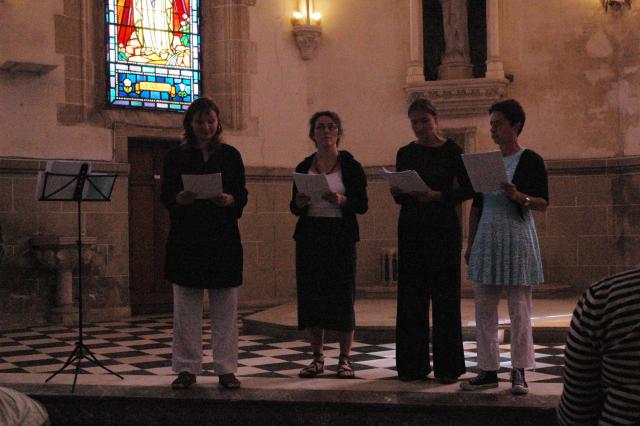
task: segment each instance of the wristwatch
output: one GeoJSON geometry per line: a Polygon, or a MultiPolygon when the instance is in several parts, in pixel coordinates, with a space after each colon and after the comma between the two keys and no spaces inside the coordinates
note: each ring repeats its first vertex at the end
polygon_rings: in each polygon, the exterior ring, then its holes
{"type": "Polygon", "coordinates": [[[523,206],[527,207],[529,206],[531,202],[531,198],[529,196],[525,196],[524,199],[524,201],[523,206]]]}

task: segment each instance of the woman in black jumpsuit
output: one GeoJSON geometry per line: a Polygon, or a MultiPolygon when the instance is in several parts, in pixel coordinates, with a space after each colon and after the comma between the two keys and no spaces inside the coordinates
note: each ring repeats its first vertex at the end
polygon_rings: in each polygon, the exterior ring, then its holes
{"type": "Polygon", "coordinates": [[[429,187],[425,192],[401,193],[398,188],[391,188],[392,195],[401,208],[398,226],[399,260],[399,274],[396,333],[396,361],[399,380],[424,380],[431,370],[429,360],[429,301],[433,306],[433,360],[435,377],[443,383],[452,383],[465,372],[460,313],[460,283],[461,229],[456,207],[462,201],[472,197],[473,190],[461,158],[462,149],[452,141],[442,138],[437,131],[437,112],[427,99],[418,99],[411,104],[408,113],[417,140],[399,149],[396,161],[396,171],[415,170],[429,187]]]}

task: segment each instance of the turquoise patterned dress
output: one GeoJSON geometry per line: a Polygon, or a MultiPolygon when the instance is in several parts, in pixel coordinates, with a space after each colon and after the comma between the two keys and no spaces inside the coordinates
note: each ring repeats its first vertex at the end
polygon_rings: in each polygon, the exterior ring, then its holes
{"type": "MultiPolygon", "coordinates": [[[[523,209],[524,219],[519,215],[517,206],[507,198],[504,190],[483,193],[483,206],[481,216],[470,254],[468,277],[476,283],[483,285],[535,285],[544,281],[539,244],[534,221],[531,211],[527,208],[523,209]]],[[[521,149],[518,153],[503,158],[508,179],[510,183],[523,152],[521,149]]]]}

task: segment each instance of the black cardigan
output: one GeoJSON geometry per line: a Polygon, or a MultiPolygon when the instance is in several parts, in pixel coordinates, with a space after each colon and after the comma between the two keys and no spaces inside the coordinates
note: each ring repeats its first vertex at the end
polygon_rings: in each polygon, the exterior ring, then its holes
{"type": "MultiPolygon", "coordinates": [[[[546,169],[543,158],[533,150],[525,149],[522,154],[513,176],[512,183],[516,185],[517,190],[530,196],[543,198],[549,203],[548,186],[548,178],[546,169]]],[[[476,193],[472,206],[478,208],[481,214],[483,204],[483,197],[482,193],[476,193]]],[[[517,206],[520,217],[524,218],[523,206],[512,200],[513,203],[517,206]]]]}
{"type": "MultiPolygon", "coordinates": [[[[360,240],[358,222],[357,224],[356,214],[364,214],[368,209],[368,199],[366,189],[367,184],[366,175],[360,163],[347,151],[340,151],[338,157],[340,164],[347,202],[341,207],[342,215],[342,221],[343,230],[342,234],[347,240],[355,242],[360,240]]],[[[292,190],[292,197],[290,203],[290,210],[294,215],[299,216],[293,237],[297,242],[304,235],[304,231],[312,225],[311,217],[307,216],[308,207],[300,208],[296,207],[295,199],[298,191],[294,182],[292,190]]],[[[294,170],[298,173],[308,173],[316,153],[304,159],[294,170]]]]}
{"type": "Polygon", "coordinates": [[[165,276],[170,282],[189,287],[206,288],[235,287],[242,283],[243,259],[241,240],[237,221],[242,215],[243,209],[247,203],[248,192],[245,186],[245,171],[240,153],[232,146],[220,143],[211,150],[209,159],[206,163],[200,151],[187,144],[182,145],[168,152],[164,161],[161,191],[161,200],[169,212],[171,224],[166,247],[165,276]],[[182,174],[205,174],[218,172],[222,174],[223,191],[234,196],[234,205],[227,207],[219,207],[211,200],[198,199],[188,206],[181,206],[176,203],[176,195],[183,190],[182,174]]]}

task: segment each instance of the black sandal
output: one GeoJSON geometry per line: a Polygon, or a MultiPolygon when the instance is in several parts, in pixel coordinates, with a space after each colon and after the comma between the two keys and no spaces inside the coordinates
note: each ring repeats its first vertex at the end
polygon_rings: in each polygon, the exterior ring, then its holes
{"type": "Polygon", "coordinates": [[[339,358],[337,373],[337,377],[343,379],[350,379],[355,377],[355,375],[351,361],[350,356],[340,355],[339,358]]]}
{"type": "Polygon", "coordinates": [[[316,377],[324,371],[324,358],[323,354],[315,354],[314,352],[314,356],[312,362],[307,366],[301,369],[299,373],[299,378],[312,378],[316,377]]]}

